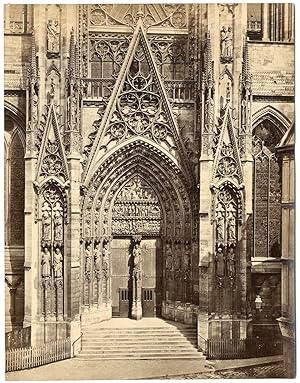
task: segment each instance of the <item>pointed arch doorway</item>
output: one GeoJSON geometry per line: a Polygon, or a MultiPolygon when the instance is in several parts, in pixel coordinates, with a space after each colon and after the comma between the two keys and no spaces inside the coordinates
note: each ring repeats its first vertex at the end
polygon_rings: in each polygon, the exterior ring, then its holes
{"type": "Polygon", "coordinates": [[[161,230],[163,215],[161,205],[156,193],[146,180],[139,175],[135,175],[123,185],[117,193],[112,203],[111,214],[111,231],[112,235],[111,248],[111,284],[112,316],[125,317],[136,319],[143,317],[152,317],[161,315],[163,280],[163,264],[161,230]]]}

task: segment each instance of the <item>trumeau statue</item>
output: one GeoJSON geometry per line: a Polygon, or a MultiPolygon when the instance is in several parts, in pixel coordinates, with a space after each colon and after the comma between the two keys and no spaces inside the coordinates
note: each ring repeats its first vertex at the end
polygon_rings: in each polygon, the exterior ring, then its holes
{"type": "Polygon", "coordinates": [[[133,270],[133,274],[137,280],[141,278],[142,266],[142,256],[140,246],[137,242],[134,246],[133,251],[133,261],[134,265],[133,270]]]}

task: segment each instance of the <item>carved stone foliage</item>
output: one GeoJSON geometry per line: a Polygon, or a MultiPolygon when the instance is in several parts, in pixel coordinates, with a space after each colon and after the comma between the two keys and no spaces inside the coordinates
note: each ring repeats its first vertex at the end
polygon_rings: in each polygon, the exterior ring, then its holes
{"type": "Polygon", "coordinates": [[[155,26],[166,28],[185,28],[187,23],[187,19],[186,6],[181,4],[121,4],[96,4],[90,6],[90,13],[89,18],[91,27],[108,26],[114,25],[118,26],[126,25],[135,26],[139,18],[143,17],[143,22],[146,27],[155,26]]]}
{"type": "Polygon", "coordinates": [[[64,213],[64,199],[61,190],[56,186],[49,184],[43,190],[41,196],[41,224],[42,228],[41,233],[41,267],[42,289],[42,311],[45,318],[53,316],[59,319],[63,319],[63,304],[64,298],[63,294],[64,278],[64,273],[63,269],[64,265],[64,228],[65,224],[64,213]]]}
{"type": "Polygon", "coordinates": [[[228,63],[232,62],[233,58],[233,35],[232,26],[223,26],[220,35],[221,62],[224,63],[228,63]]]}
{"type": "Polygon", "coordinates": [[[138,176],[136,176],[124,186],[117,196],[113,207],[112,224],[112,233],[118,235],[130,235],[134,234],[155,235],[159,235],[160,231],[161,213],[158,199],[152,189],[143,179],[138,176]]]}

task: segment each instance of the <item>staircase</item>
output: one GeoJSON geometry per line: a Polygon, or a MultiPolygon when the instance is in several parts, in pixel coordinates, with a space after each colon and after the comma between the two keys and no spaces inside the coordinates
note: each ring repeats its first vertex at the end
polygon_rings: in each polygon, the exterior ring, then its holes
{"type": "Polygon", "coordinates": [[[189,325],[185,325],[156,318],[144,318],[139,321],[134,321],[127,319],[120,319],[114,318],[107,322],[95,325],[90,325],[83,328],[82,345],[82,349],[77,358],[84,360],[123,359],[205,359],[202,353],[196,350],[197,336],[195,327],[189,325]]]}

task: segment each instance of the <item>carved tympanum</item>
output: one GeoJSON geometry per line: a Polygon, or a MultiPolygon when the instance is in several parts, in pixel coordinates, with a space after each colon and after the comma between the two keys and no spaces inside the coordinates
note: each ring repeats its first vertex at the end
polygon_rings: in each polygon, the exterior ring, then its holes
{"type": "Polygon", "coordinates": [[[151,187],[140,177],[137,176],[132,179],[121,189],[116,198],[113,209],[113,215],[112,230],[114,234],[123,235],[141,234],[154,235],[158,235],[160,231],[161,215],[161,211],[158,199],[151,187]]]}

